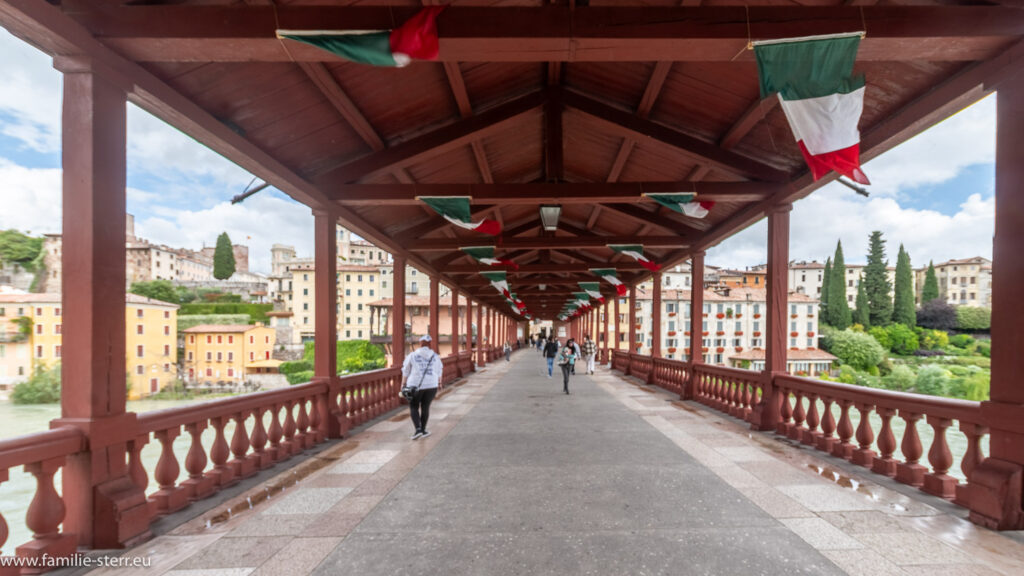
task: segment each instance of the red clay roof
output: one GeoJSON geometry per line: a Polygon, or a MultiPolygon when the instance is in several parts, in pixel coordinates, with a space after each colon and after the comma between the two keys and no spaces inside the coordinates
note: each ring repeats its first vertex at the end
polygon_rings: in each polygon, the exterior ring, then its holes
{"type": "MultiPolygon", "coordinates": [[[[837,360],[837,357],[825,351],[818,349],[801,349],[799,350],[789,350],[786,352],[788,361],[832,361],[837,360]]],[[[765,351],[762,349],[749,349],[729,356],[730,359],[739,360],[765,360],[765,351]]]]}
{"type": "Polygon", "coordinates": [[[187,333],[243,333],[258,328],[265,328],[265,326],[247,325],[216,325],[202,324],[187,329],[182,332],[187,333]]]}

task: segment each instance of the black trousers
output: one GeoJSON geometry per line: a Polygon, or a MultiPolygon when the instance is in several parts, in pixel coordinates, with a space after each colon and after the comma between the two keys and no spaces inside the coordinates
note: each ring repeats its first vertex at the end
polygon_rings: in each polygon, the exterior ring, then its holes
{"type": "Polygon", "coordinates": [[[417,431],[425,431],[429,417],[429,412],[430,406],[437,393],[437,388],[429,388],[431,389],[417,390],[410,400],[410,413],[412,421],[417,431]]]}
{"type": "Polygon", "coordinates": [[[565,365],[561,365],[562,372],[563,374],[564,392],[568,393],[569,389],[568,388],[570,373],[572,366],[568,364],[563,364],[565,365]]]}

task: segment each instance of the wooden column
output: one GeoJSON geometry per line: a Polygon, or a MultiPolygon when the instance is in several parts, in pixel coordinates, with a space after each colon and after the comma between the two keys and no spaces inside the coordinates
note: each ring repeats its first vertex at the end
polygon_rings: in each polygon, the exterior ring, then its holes
{"type": "MultiPolygon", "coordinates": [[[[636,287],[634,285],[629,287],[629,294],[627,303],[628,311],[628,336],[627,349],[630,354],[636,353],[635,347],[636,335],[636,287]]],[[[627,368],[627,374],[629,373],[627,368]]]]}
{"type": "Polygon", "coordinates": [[[314,275],[315,329],[314,352],[314,381],[326,383],[329,387],[328,397],[332,400],[326,405],[321,406],[320,420],[325,435],[330,438],[339,438],[348,428],[342,424],[342,416],[337,400],[340,393],[340,382],[337,376],[337,221],[336,213],[328,210],[314,210],[315,271],[314,275]]]}
{"type": "Polygon", "coordinates": [[[620,350],[620,333],[621,327],[619,319],[620,309],[620,297],[616,295],[614,302],[614,316],[613,320],[614,326],[614,350],[620,350]]]}
{"type": "Polygon", "coordinates": [[[478,302],[476,306],[476,311],[477,315],[476,319],[477,329],[476,337],[477,359],[477,365],[485,365],[486,363],[484,352],[483,340],[484,338],[483,315],[483,303],[478,302]]]}
{"type": "Polygon", "coordinates": [[[774,376],[786,373],[788,310],[788,279],[789,225],[791,204],[784,204],[773,209],[768,216],[768,243],[767,286],[766,359],[763,374],[763,391],[762,398],[751,413],[750,420],[753,428],[759,430],[774,430],[780,419],[781,398],[774,386],[774,376]]]}
{"type": "Polygon", "coordinates": [[[487,312],[487,317],[486,321],[487,325],[487,332],[486,345],[487,353],[486,357],[488,362],[492,361],[491,354],[491,350],[494,345],[495,332],[494,328],[495,312],[493,308],[488,307],[487,312]]]}
{"type": "Polygon", "coordinates": [[[437,276],[430,276],[430,283],[429,312],[429,334],[432,340],[432,346],[435,351],[440,354],[439,326],[440,322],[439,305],[439,298],[440,286],[437,276]]]}
{"type": "Polygon", "coordinates": [[[450,308],[451,324],[451,334],[450,338],[451,346],[451,354],[458,356],[460,346],[459,329],[459,293],[457,287],[453,287],[451,291],[451,304],[450,308]]]}
{"type": "Polygon", "coordinates": [[[662,300],[661,296],[662,276],[661,272],[655,272],[653,276],[652,315],[652,327],[653,333],[651,355],[654,359],[661,357],[661,321],[662,315],[661,306],[662,300]]]}
{"type": "Polygon", "coordinates": [[[689,377],[686,385],[683,390],[682,399],[691,399],[695,396],[697,380],[694,370],[703,363],[703,304],[704,262],[705,253],[701,251],[691,255],[691,290],[690,313],[690,348],[688,353],[689,377]]]}
{"type": "Polygon", "coordinates": [[[465,328],[466,349],[472,353],[473,347],[473,341],[472,318],[473,308],[472,301],[467,292],[466,299],[465,328]]]}
{"type": "MultiPolygon", "coordinates": [[[[62,473],[64,533],[33,541],[18,548],[19,556],[63,556],[74,552],[76,547],[119,548],[123,543],[149,533],[149,516],[144,491],[135,486],[128,474],[127,443],[137,429],[135,413],[126,413],[126,319],[125,315],[126,149],[126,87],[130,85],[94,68],[90,60],[58,57],[53,64],[64,74],[62,121],[63,203],[63,333],[61,415],[51,426],[77,426],[88,438],[88,449],[69,457],[62,473]]],[[[52,518],[54,510],[33,506],[26,517],[30,526],[40,513],[52,518]]]]}
{"type": "Polygon", "coordinates": [[[405,278],[406,257],[394,254],[393,261],[393,299],[391,319],[392,351],[392,366],[401,367],[404,361],[405,351],[405,278]]]}
{"type": "Polygon", "coordinates": [[[1024,275],[1024,197],[1021,193],[1024,189],[1024,74],[1018,74],[1000,84],[997,93],[997,141],[995,181],[996,203],[992,282],[993,311],[991,325],[991,377],[990,400],[981,403],[981,424],[990,429],[990,456],[969,473],[970,484],[966,490],[958,490],[957,501],[965,500],[971,509],[970,518],[973,522],[995,529],[1008,530],[1024,530],[1024,425],[1024,388],[1020,384],[1020,376],[1024,371],[1024,332],[1019,328],[1024,320],[1024,301],[1018,295],[1024,275]]]}

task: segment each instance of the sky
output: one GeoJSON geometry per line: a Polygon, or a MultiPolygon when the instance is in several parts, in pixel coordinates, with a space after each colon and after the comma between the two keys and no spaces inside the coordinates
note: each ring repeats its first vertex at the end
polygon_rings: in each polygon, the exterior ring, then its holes
{"type": "MultiPolygon", "coordinates": [[[[830,184],[795,204],[791,217],[790,259],[824,261],[842,241],[846,263],[864,263],[869,232],[881,229],[887,241],[887,254],[892,264],[900,242],[906,247],[916,268],[928,262],[975,256],[991,258],[994,215],[995,98],[991,96],[863,166],[872,183],[868,199],[838,184],[830,184]]],[[[242,192],[252,180],[252,175],[130,103],[128,107],[128,211],[135,215],[135,234],[156,243],[195,249],[215,244],[217,235],[226,230],[233,242],[249,245],[251,270],[269,272],[271,244],[294,244],[300,255],[312,255],[313,238],[311,210],[271,188],[233,206],[230,198],[242,192]]],[[[60,231],[61,205],[60,143],[61,77],[47,56],[0,29],[0,161],[0,229],[13,228],[35,234],[60,231]]],[[[767,223],[763,220],[709,250],[707,264],[740,269],[766,261],[767,223]]]]}

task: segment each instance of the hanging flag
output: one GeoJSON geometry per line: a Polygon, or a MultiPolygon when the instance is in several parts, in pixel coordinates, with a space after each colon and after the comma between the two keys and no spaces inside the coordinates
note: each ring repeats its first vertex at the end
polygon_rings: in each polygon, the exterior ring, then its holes
{"type": "Polygon", "coordinates": [[[644,256],[643,253],[642,245],[608,245],[613,251],[624,254],[633,258],[645,268],[653,272],[660,270],[661,266],[655,263],[644,256]]]}
{"type": "Polygon", "coordinates": [[[863,75],[853,76],[853,69],[862,32],[767,41],[753,42],[759,73],[761,99],[777,92],[784,113],[815,181],[833,170],[862,184],[871,184],[860,168],[859,151],[860,134],[857,127],[863,108],[865,81],[863,75]]]}
{"type": "Polygon", "coordinates": [[[580,288],[586,292],[591,297],[595,299],[602,304],[606,301],[600,291],[600,282],[578,282],[580,288]]]}
{"type": "Polygon", "coordinates": [[[492,246],[480,246],[476,247],[464,247],[460,249],[480,263],[492,266],[504,265],[509,267],[514,270],[518,270],[518,264],[511,260],[494,257],[495,248],[492,246]]]}
{"type": "Polygon", "coordinates": [[[590,272],[598,276],[607,281],[614,286],[615,286],[618,296],[625,296],[627,293],[627,286],[618,279],[616,270],[612,268],[606,268],[602,269],[590,269],[590,272]]]}
{"type": "Polygon", "coordinates": [[[462,228],[496,236],[501,233],[501,225],[495,220],[486,219],[476,222],[471,222],[470,197],[460,197],[456,196],[446,197],[431,197],[421,196],[417,198],[425,203],[453,224],[462,228]]]}
{"type": "Polygon", "coordinates": [[[507,298],[511,297],[505,271],[500,272],[481,272],[481,275],[485,277],[496,290],[501,293],[507,298]]]}
{"type": "Polygon", "coordinates": [[[715,204],[713,201],[702,201],[696,200],[696,193],[650,193],[644,195],[664,206],[677,212],[693,218],[704,218],[715,204]]]}
{"type": "Polygon", "coordinates": [[[309,31],[280,29],[276,31],[277,38],[285,38],[309,44],[351,61],[359,63],[385,67],[404,67],[414,60],[437,60],[439,45],[435,19],[445,6],[427,6],[396,29],[388,31],[316,30],[309,31]]]}
{"type": "Polygon", "coordinates": [[[592,306],[590,302],[590,295],[586,292],[574,292],[573,294],[580,308],[591,308],[592,306]]]}

